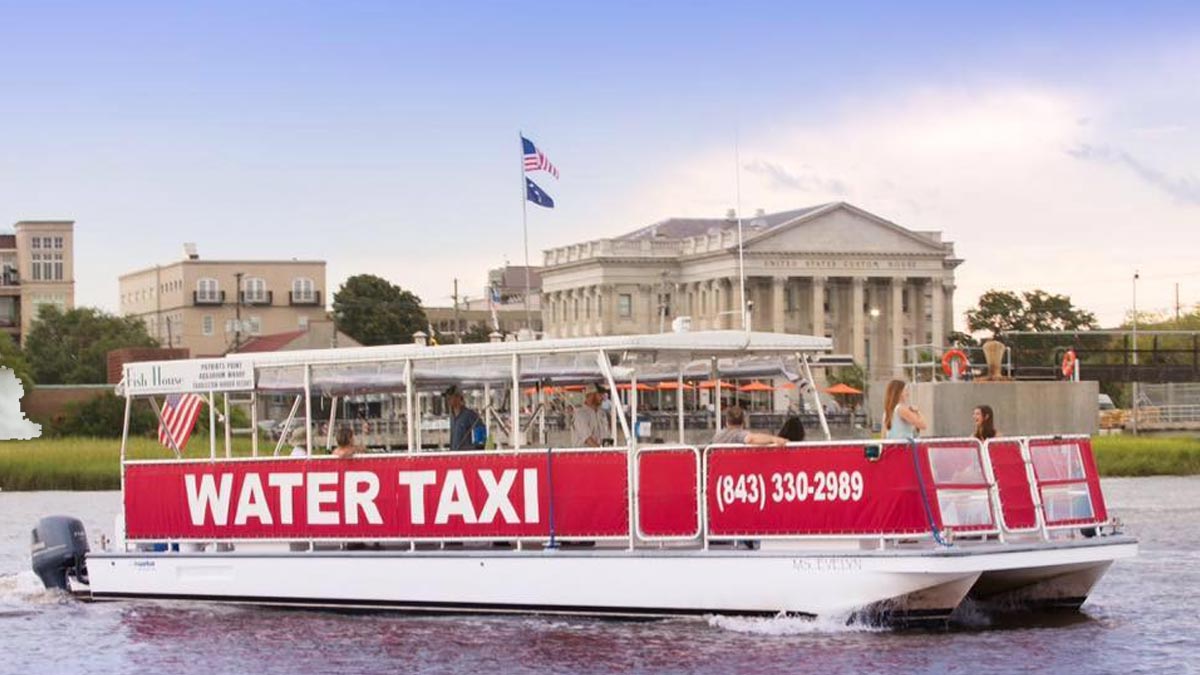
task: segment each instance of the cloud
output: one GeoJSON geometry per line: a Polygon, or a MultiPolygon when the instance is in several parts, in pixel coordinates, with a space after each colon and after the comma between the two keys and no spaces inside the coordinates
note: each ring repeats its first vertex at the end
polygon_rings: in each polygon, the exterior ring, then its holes
{"type": "Polygon", "coordinates": [[[1126,168],[1143,181],[1185,204],[1200,205],[1200,182],[1193,178],[1173,177],[1158,169],[1150,166],[1124,151],[1106,146],[1094,146],[1084,143],[1068,149],[1067,154],[1081,160],[1114,165],[1126,168]]]}
{"type": "Polygon", "coordinates": [[[822,191],[837,195],[847,195],[847,187],[843,181],[833,178],[823,178],[814,174],[798,174],[790,171],[782,166],[766,160],[756,159],[744,165],[744,169],[750,173],[766,177],[770,181],[770,185],[773,189],[784,190],[792,190],[801,192],[812,191],[822,191]]]}
{"type": "MultiPolygon", "coordinates": [[[[741,194],[745,210],[780,211],[842,199],[914,230],[939,230],[966,262],[956,270],[955,320],[987,289],[1044,290],[1066,294],[1109,326],[1121,320],[1128,309],[1132,270],[1155,268],[1162,279],[1139,281],[1139,306],[1166,306],[1173,297],[1173,275],[1195,272],[1190,253],[1200,247],[1200,228],[1194,227],[1200,188],[1194,180],[1175,178],[1136,157],[1154,157],[1157,166],[1190,161],[1191,131],[1180,131],[1167,148],[1143,144],[1127,134],[1131,121],[1112,112],[1109,96],[1026,85],[972,89],[958,88],[881,92],[841,103],[837,114],[773,122],[768,133],[743,135],[741,194]],[[1129,170],[1112,171],[1113,161],[1129,170]],[[1123,154],[1108,149],[1116,146],[1129,149],[1123,154]]],[[[663,166],[662,173],[627,200],[625,222],[648,222],[673,215],[718,216],[734,204],[736,194],[728,146],[713,145],[663,166]]],[[[1200,292],[1184,285],[1182,301],[1192,303],[1200,292]]]]}
{"type": "Polygon", "coordinates": [[[31,422],[25,418],[20,407],[20,400],[24,394],[23,385],[10,368],[0,367],[0,440],[27,440],[41,436],[41,425],[31,422]]]}

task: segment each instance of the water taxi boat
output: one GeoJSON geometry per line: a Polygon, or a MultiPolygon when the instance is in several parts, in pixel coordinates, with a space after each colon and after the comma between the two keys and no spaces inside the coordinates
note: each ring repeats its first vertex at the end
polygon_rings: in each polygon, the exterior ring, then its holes
{"type": "MultiPolygon", "coordinates": [[[[980,606],[1078,608],[1114,560],[1137,554],[1137,540],[1122,534],[1106,507],[1088,437],[1066,436],[992,439],[830,440],[819,399],[815,399],[825,440],[776,446],[689,444],[682,404],[669,442],[640,432],[639,385],[690,380],[756,376],[786,379],[816,398],[812,369],[841,364],[828,338],[738,331],[701,332],[438,346],[406,345],[290,352],[127,364],[119,391],[127,403],[121,457],[123,509],[103,546],[91,551],[78,520],[49,517],[34,530],[34,567],[48,586],[67,586],[94,600],[162,599],[318,607],[456,612],[527,612],[617,616],[666,616],[702,614],[860,616],[883,620],[944,620],[967,599],[980,606]],[[293,401],[282,429],[303,428],[307,449],[322,445],[313,405],[331,401],[328,436],[338,422],[336,397],[382,397],[397,420],[396,434],[356,457],[280,456],[283,439],[271,451],[253,434],[251,456],[232,456],[230,399],[247,395],[254,415],[263,396],[293,401]],[[134,459],[126,455],[131,409],[146,402],[158,413],[162,397],[196,394],[213,406],[224,396],[223,437],[211,415],[206,458],[134,459]],[[600,381],[613,393],[611,447],[558,447],[547,429],[547,387],[600,381]],[[488,436],[503,447],[462,452],[426,448],[420,401],[450,384],[481,391],[488,436]]],[[[713,424],[719,428],[722,399],[718,394],[713,424]]]]}

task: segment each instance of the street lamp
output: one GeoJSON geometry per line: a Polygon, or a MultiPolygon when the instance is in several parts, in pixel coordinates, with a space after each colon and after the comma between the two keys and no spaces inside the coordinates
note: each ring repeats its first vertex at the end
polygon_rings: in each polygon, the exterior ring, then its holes
{"type": "Polygon", "coordinates": [[[869,388],[872,374],[871,359],[871,353],[875,347],[876,335],[876,322],[881,313],[879,309],[875,307],[871,307],[868,312],[870,319],[870,337],[866,351],[866,371],[863,383],[863,393],[865,408],[866,406],[865,414],[868,430],[872,430],[871,415],[871,409],[869,395],[869,388]]]}
{"type": "Polygon", "coordinates": [[[1133,402],[1132,406],[1133,418],[1132,430],[1134,435],[1138,436],[1138,414],[1139,404],[1138,399],[1139,393],[1137,369],[1138,359],[1137,322],[1138,318],[1137,313],[1137,282],[1140,276],[1136,269],[1133,277],[1132,292],[1132,305],[1133,309],[1132,324],[1132,337],[1133,341],[1132,360],[1134,368],[1132,386],[1133,402]]]}

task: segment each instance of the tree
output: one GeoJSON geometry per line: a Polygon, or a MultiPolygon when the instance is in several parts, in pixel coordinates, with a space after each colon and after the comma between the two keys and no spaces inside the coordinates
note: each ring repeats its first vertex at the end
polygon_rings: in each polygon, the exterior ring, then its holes
{"type": "Polygon", "coordinates": [[[364,345],[373,345],[411,343],[414,332],[426,329],[427,320],[419,298],[384,279],[374,275],[364,274],[349,277],[335,294],[333,304],[334,319],[337,328],[364,345]]]}
{"type": "Polygon", "coordinates": [[[981,296],[976,307],[966,311],[968,329],[973,332],[989,331],[993,338],[1002,333],[1017,331],[1065,331],[1093,328],[1097,325],[1094,313],[1073,306],[1068,296],[1048,293],[1038,290],[1018,294],[1010,291],[989,290],[981,296]]]}
{"type": "Polygon", "coordinates": [[[21,382],[26,394],[32,391],[34,381],[31,370],[25,357],[19,346],[8,333],[0,332],[0,367],[10,368],[21,382]]]}
{"type": "Polygon", "coordinates": [[[43,305],[26,339],[25,352],[34,380],[42,384],[101,384],[107,381],[107,352],[117,349],[131,347],[158,347],[157,341],[148,334],[142,320],[132,317],[119,317],[95,308],[77,308],[64,312],[54,305],[43,305]]]}

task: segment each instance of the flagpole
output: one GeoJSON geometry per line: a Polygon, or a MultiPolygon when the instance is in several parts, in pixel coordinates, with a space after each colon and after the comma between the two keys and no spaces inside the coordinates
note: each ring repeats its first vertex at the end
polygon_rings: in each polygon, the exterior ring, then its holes
{"type": "Polygon", "coordinates": [[[747,312],[747,306],[743,240],[743,227],[741,213],[740,166],[740,153],[739,134],[735,128],[735,162],[736,210],[738,241],[738,258],[741,308],[740,314],[743,331],[749,331],[747,312]]]}
{"type": "Polygon", "coordinates": [[[524,303],[527,326],[531,333],[533,332],[530,303],[531,283],[528,236],[527,213],[528,189],[526,181],[524,161],[524,142],[523,131],[518,131],[520,150],[519,155],[521,186],[521,194],[525,275],[525,284],[524,303]]]}

